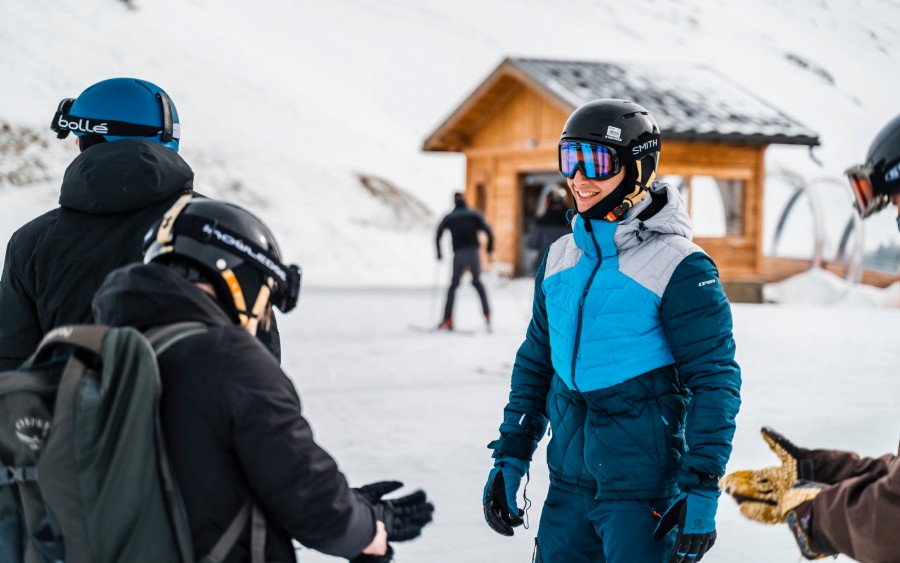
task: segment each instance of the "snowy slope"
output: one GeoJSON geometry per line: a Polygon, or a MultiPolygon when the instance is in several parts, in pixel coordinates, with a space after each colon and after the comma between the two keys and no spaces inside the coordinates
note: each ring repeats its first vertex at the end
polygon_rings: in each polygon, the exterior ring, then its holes
{"type": "MultiPolygon", "coordinates": [[[[545,437],[536,453],[526,494],[533,502],[530,530],[518,529],[514,538],[500,537],[484,524],[480,499],[492,461],[486,444],[495,438],[508,395],[510,370],[530,318],[532,285],[527,279],[506,283],[489,280],[487,285],[494,313],[494,333],[471,336],[410,332],[408,324],[429,324],[437,318],[443,292],[424,290],[312,290],[304,294],[295,313],[278,318],[284,341],[291,342],[283,363],[296,384],[317,439],[335,457],[353,485],[386,479],[399,479],[407,484],[406,492],[422,486],[436,503],[435,521],[417,542],[396,545],[398,563],[527,563],[548,484],[545,437]]],[[[900,437],[900,381],[897,374],[896,334],[900,331],[900,317],[896,310],[812,305],[739,305],[733,306],[736,357],[742,369],[742,403],[729,470],[770,466],[778,461],[760,438],[759,427],[768,424],[805,447],[852,449],[870,457],[896,451],[900,437]]],[[[786,526],[766,526],[745,520],[728,497],[720,499],[717,517],[718,541],[704,563],[793,563],[802,560],[786,526]]],[[[481,329],[476,292],[465,282],[459,291],[456,320],[461,328],[481,329]]],[[[303,549],[300,560],[306,563],[336,563],[340,560],[303,549]]],[[[816,290],[812,282],[804,290],[816,290]]]]}
{"type": "MultiPolygon", "coordinates": [[[[303,263],[310,283],[328,285],[423,285],[433,280],[431,230],[437,217],[423,214],[421,221],[408,220],[361,188],[355,173],[383,177],[423,201],[437,215],[449,207],[449,193],[464,183],[464,162],[460,156],[422,154],[420,143],[506,55],[629,61],[674,61],[707,64],[820,133],[824,146],[816,152],[826,168],[817,168],[802,149],[771,149],[769,167],[787,166],[810,179],[825,175],[836,178],[844,167],[861,159],[870,138],[898,109],[895,96],[900,80],[893,69],[900,53],[900,5],[894,0],[769,0],[748,4],[736,1],[662,0],[624,5],[613,1],[561,0],[550,5],[540,0],[436,0],[332,0],[328,2],[273,0],[262,5],[234,0],[134,0],[130,3],[102,0],[72,2],[0,0],[0,101],[0,121],[47,135],[45,180],[22,187],[0,182],[0,240],[53,201],[64,166],[74,153],[68,143],[56,142],[45,126],[60,97],[77,95],[86,85],[111,76],[138,76],[154,81],[170,92],[181,114],[184,135],[182,154],[196,170],[199,190],[248,205],[273,224],[290,256],[303,263]]],[[[0,165],[0,176],[22,157],[6,152],[0,165]]]]}

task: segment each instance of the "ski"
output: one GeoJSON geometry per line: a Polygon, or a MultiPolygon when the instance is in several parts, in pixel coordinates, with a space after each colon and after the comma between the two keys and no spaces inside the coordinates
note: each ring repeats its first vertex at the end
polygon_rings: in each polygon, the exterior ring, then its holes
{"type": "Polygon", "coordinates": [[[473,336],[479,332],[472,329],[463,329],[455,328],[451,330],[441,329],[434,327],[415,325],[409,325],[409,329],[415,332],[426,333],[435,333],[454,334],[468,336],[473,336]]]}

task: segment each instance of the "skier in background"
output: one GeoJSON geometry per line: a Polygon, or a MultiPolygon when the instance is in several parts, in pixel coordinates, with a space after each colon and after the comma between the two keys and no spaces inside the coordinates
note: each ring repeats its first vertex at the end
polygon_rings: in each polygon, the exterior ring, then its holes
{"type": "Polygon", "coordinates": [[[453,312],[455,295],[463,273],[468,269],[472,276],[472,283],[479,296],[486,325],[490,329],[491,318],[486,290],[480,279],[481,265],[478,234],[483,231],[487,236],[487,254],[493,255],[494,242],[492,230],[481,213],[467,207],[464,194],[458,192],[454,194],[454,210],[443,218],[438,227],[436,237],[437,259],[442,260],[441,239],[445,230],[450,230],[454,255],[451,283],[448,291],[443,318],[438,326],[438,330],[453,330],[453,312]]]}
{"type": "Polygon", "coordinates": [[[572,232],[567,216],[568,210],[565,203],[566,192],[564,188],[559,187],[551,190],[546,197],[546,207],[543,213],[535,221],[531,231],[526,240],[527,247],[537,251],[532,271],[537,271],[547,250],[551,244],[563,236],[572,232]]]}
{"type": "MultiPolygon", "coordinates": [[[[786,523],[796,540],[802,555],[808,559],[819,559],[841,553],[864,563],[900,563],[900,455],[887,454],[879,458],[863,458],[854,452],[801,448],[771,428],[765,427],[762,431],[763,438],[781,461],[781,465],[755,470],[742,470],[731,473],[722,480],[721,487],[735,498],[743,515],[753,520],[769,524],[786,523]]],[[[897,207],[900,228],[900,114],[879,132],[871,144],[864,164],[846,170],[855,199],[854,206],[861,217],[866,218],[892,204],[897,207]]]]}
{"type": "MultiPolygon", "coordinates": [[[[192,193],[194,172],[178,154],[181,134],[178,112],[166,92],[144,79],[116,78],[99,82],[85,89],[77,98],[62,99],[50,127],[61,140],[74,133],[80,152],[65,171],[60,192],[59,207],[34,219],[16,231],[8,242],[0,286],[0,371],[17,367],[32,353],[45,334],[57,326],[91,321],[90,299],[107,274],[115,268],[141,260],[142,236],[182,194],[192,193]]],[[[260,331],[260,336],[280,358],[279,336],[273,324],[271,332],[260,331]]]]}
{"type": "Polygon", "coordinates": [[[734,358],[731,311],[713,261],[690,240],[692,225],[676,188],[654,181],[661,146],[660,129],[645,108],[626,100],[591,101],[575,110],[566,123],[558,147],[560,173],[566,178],[577,208],[572,232],[551,245],[536,275],[532,319],[516,357],[499,438],[488,445],[495,459],[482,495],[485,518],[490,528],[507,537],[523,522],[523,512],[517,505],[517,492],[549,422],[553,433],[546,451],[551,480],[536,539],[536,561],[543,563],[692,563],[700,560],[715,542],[718,483],[730,454],[740,396],[740,370],[734,358]]]}

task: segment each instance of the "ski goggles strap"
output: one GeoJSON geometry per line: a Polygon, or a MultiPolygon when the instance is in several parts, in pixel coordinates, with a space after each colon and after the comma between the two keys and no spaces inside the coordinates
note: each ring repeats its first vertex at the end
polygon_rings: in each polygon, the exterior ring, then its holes
{"type": "MultiPolygon", "coordinates": [[[[57,137],[63,139],[71,132],[126,137],[153,137],[164,134],[165,129],[158,126],[151,126],[111,120],[100,120],[92,118],[86,118],[56,111],[50,128],[57,133],[57,137]]],[[[167,136],[168,140],[181,138],[179,128],[173,126],[172,133],[167,136]]]]}
{"type": "Polygon", "coordinates": [[[845,173],[847,175],[854,198],[854,207],[862,218],[866,218],[887,206],[889,202],[889,197],[885,194],[877,194],[871,181],[871,170],[861,165],[857,165],[846,170],[845,173]]]}
{"type": "Polygon", "coordinates": [[[171,102],[167,95],[161,93],[157,96],[160,101],[162,110],[162,126],[153,126],[120,121],[90,118],[73,115],[69,113],[75,101],[75,98],[66,98],[61,101],[51,123],[50,129],[57,133],[57,139],[65,139],[70,132],[127,137],[153,137],[160,134],[162,142],[168,142],[174,139],[180,139],[180,124],[174,123],[171,102]]]}

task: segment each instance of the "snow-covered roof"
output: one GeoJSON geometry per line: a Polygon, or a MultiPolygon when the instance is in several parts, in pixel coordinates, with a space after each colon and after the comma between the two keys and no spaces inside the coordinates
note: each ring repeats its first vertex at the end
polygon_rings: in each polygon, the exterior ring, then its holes
{"type": "Polygon", "coordinates": [[[518,58],[507,58],[494,72],[450,117],[426,142],[425,148],[438,150],[439,136],[466,126],[467,120],[463,114],[480,106],[485,109],[484,98],[493,98],[490,91],[508,84],[510,76],[526,82],[551,98],[564,110],[570,111],[591,100],[603,98],[618,98],[631,100],[643,106],[655,117],[666,139],[728,141],[760,144],[790,144],[814,146],[820,144],[819,135],[791,117],[714,71],[704,66],[643,63],[624,63],[518,58]]]}

